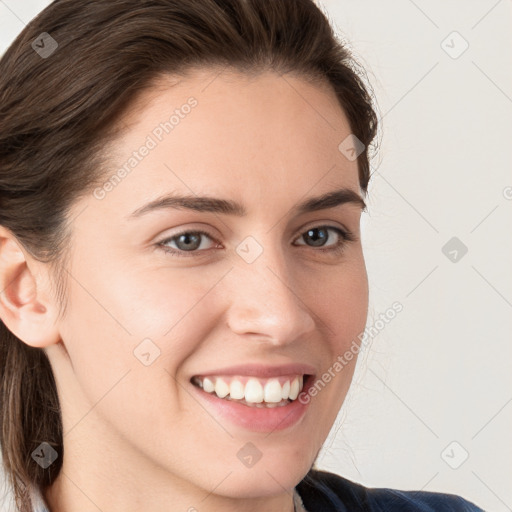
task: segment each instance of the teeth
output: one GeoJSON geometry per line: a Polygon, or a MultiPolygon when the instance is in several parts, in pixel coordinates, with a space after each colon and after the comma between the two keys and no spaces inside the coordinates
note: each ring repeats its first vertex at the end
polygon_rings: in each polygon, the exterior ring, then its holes
{"type": "Polygon", "coordinates": [[[202,383],[203,390],[209,393],[212,393],[215,389],[215,385],[212,380],[208,379],[210,378],[205,378],[202,383]]]}
{"type": "Polygon", "coordinates": [[[303,376],[298,376],[284,380],[285,378],[258,379],[254,377],[233,377],[228,378],[216,377],[194,378],[194,383],[208,393],[214,393],[220,398],[231,400],[245,401],[246,405],[257,407],[273,407],[286,405],[289,400],[295,400],[303,387],[303,376]]]}
{"type": "Polygon", "coordinates": [[[299,393],[299,381],[296,377],[291,383],[290,391],[289,395],[289,399],[294,400],[296,399],[299,393]]]}
{"type": "Polygon", "coordinates": [[[245,387],[245,397],[246,401],[254,403],[259,403],[263,402],[264,395],[263,394],[263,388],[259,381],[254,378],[250,378],[245,387]]]}
{"type": "Polygon", "coordinates": [[[268,403],[279,403],[282,399],[282,388],[277,379],[271,379],[265,384],[264,391],[264,401],[268,403]]]}
{"type": "Polygon", "coordinates": [[[230,398],[235,399],[244,399],[244,395],[245,391],[243,384],[238,380],[237,381],[236,379],[231,382],[230,387],[230,398]]]}
{"type": "Polygon", "coordinates": [[[215,386],[215,393],[216,393],[218,397],[223,398],[229,394],[230,390],[230,388],[227,384],[223,379],[218,378],[216,381],[215,386]]]}
{"type": "Polygon", "coordinates": [[[290,382],[288,381],[286,381],[283,386],[282,389],[282,399],[287,399],[289,398],[290,386],[290,382]]]}

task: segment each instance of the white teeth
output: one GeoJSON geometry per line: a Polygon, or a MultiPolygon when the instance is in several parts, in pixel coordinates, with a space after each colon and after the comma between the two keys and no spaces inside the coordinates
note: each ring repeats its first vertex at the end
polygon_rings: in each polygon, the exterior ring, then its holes
{"type": "Polygon", "coordinates": [[[299,380],[300,379],[296,378],[291,382],[289,397],[291,400],[295,400],[297,397],[299,393],[299,380]]]}
{"type": "Polygon", "coordinates": [[[202,382],[202,386],[205,392],[212,393],[214,390],[215,392],[215,385],[212,380],[211,380],[208,378],[204,378],[202,382]]]}
{"type": "Polygon", "coordinates": [[[230,387],[230,398],[235,399],[244,399],[244,393],[245,389],[243,385],[239,380],[235,379],[231,382],[230,387]]]}
{"type": "Polygon", "coordinates": [[[230,390],[230,388],[226,382],[221,378],[217,378],[216,380],[215,387],[215,393],[216,393],[218,397],[223,398],[229,394],[230,390]]]}
{"type": "Polygon", "coordinates": [[[288,400],[295,400],[303,387],[303,376],[297,376],[292,379],[274,378],[260,380],[254,377],[247,378],[243,377],[224,378],[212,376],[214,377],[194,378],[193,382],[208,393],[214,393],[220,398],[225,398],[229,400],[236,400],[245,401],[246,405],[257,407],[274,407],[287,405],[288,400]],[[246,381],[245,385],[242,383],[246,381]]]}
{"type": "Polygon", "coordinates": [[[282,399],[287,399],[289,398],[290,386],[290,382],[288,381],[286,381],[283,386],[282,389],[282,399]]]}
{"type": "Polygon", "coordinates": [[[259,403],[263,402],[264,395],[263,394],[263,388],[259,381],[254,378],[250,378],[247,383],[245,387],[245,397],[246,401],[255,403],[259,403]]]}
{"type": "Polygon", "coordinates": [[[282,399],[282,389],[280,384],[277,379],[271,379],[265,384],[264,391],[264,401],[268,403],[279,403],[282,399]]]}

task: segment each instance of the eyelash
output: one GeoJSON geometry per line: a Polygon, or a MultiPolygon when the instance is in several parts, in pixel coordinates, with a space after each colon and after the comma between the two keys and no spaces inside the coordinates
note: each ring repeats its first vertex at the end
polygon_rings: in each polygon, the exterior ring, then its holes
{"type": "MultiPolygon", "coordinates": [[[[326,248],[319,247],[315,250],[325,253],[328,252],[334,255],[338,255],[344,250],[347,243],[356,241],[356,237],[350,231],[341,229],[335,226],[323,225],[308,228],[301,236],[309,231],[318,229],[333,230],[340,236],[340,241],[333,246],[326,248]]],[[[208,232],[201,230],[191,230],[187,231],[184,231],[155,244],[166,253],[170,254],[177,257],[193,257],[195,253],[200,253],[206,251],[204,250],[183,251],[183,250],[169,248],[166,244],[178,238],[183,235],[192,234],[198,234],[206,236],[218,244],[218,243],[208,232]]],[[[310,248],[315,249],[314,247],[310,246],[310,248]]]]}

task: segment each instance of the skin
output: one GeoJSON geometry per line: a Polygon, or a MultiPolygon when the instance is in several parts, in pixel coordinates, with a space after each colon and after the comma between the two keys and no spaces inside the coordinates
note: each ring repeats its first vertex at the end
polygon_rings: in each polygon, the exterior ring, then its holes
{"type": "MultiPolygon", "coordinates": [[[[66,313],[60,318],[48,266],[33,259],[7,230],[0,227],[3,289],[0,312],[5,323],[25,343],[45,349],[55,373],[63,417],[65,455],[61,474],[46,495],[52,511],[80,512],[97,511],[293,511],[291,491],[309,470],[326,438],[347,393],[354,370],[355,358],[312,399],[303,420],[286,430],[270,433],[252,432],[220,418],[191,397],[191,376],[212,369],[245,363],[280,364],[301,362],[313,365],[321,376],[364,330],[368,303],[368,283],[360,239],[360,206],[351,203],[298,216],[292,209],[299,201],[344,187],[360,193],[356,161],[347,160],[337,147],[352,131],[332,89],[326,84],[312,84],[299,77],[266,72],[251,77],[233,71],[193,70],[178,81],[167,78],[141,95],[122,121],[126,130],[111,149],[111,164],[106,179],[116,171],[170,113],[194,95],[199,104],[101,201],[90,193],[76,201],[70,213],[72,236],[67,267],[66,313]],[[128,221],[131,212],[170,191],[239,200],[249,212],[245,217],[163,208],[128,221]],[[326,224],[350,230],[357,240],[346,242],[341,253],[323,252],[304,238],[309,229],[326,224]],[[204,229],[210,233],[194,253],[177,258],[156,244],[184,230],[204,229]],[[147,337],[160,349],[160,357],[147,367],[134,357],[133,350],[147,337]],[[254,237],[264,250],[250,265],[235,250],[248,235],[254,237]],[[251,469],[243,465],[236,454],[249,441],[263,454],[251,469]]],[[[331,229],[326,246],[334,247],[339,237],[331,229]]],[[[179,251],[176,240],[169,246],[179,251]]]]}

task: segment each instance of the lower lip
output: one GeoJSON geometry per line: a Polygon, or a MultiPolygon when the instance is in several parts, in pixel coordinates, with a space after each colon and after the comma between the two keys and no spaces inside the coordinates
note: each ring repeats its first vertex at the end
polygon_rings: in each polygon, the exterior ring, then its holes
{"type": "MultiPolygon", "coordinates": [[[[214,415],[218,414],[222,417],[242,428],[255,432],[268,432],[281,431],[291,427],[299,423],[304,416],[310,403],[303,404],[297,399],[284,406],[269,408],[265,407],[261,408],[248,406],[238,402],[219,398],[213,393],[207,393],[200,388],[192,384],[193,387],[198,396],[207,403],[208,410],[214,410],[214,415]]],[[[307,392],[307,385],[312,381],[311,376],[304,383],[302,393],[307,392]]]]}

